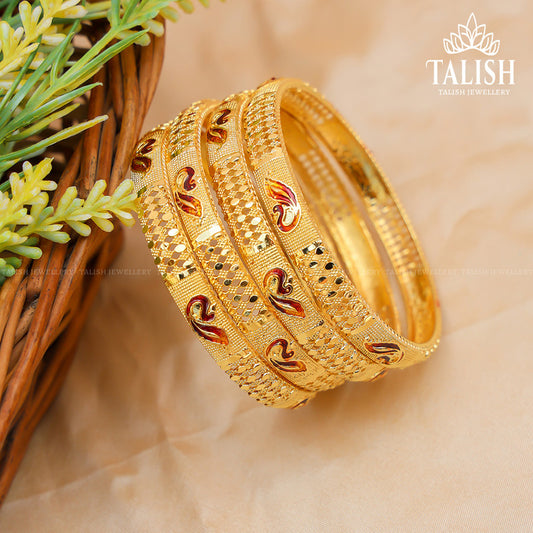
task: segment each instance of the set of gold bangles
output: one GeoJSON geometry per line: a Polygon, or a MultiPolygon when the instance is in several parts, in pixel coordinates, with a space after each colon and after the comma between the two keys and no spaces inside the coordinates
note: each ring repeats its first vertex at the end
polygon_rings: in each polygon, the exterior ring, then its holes
{"type": "Polygon", "coordinates": [[[424,360],[437,348],[440,332],[440,310],[431,274],[414,232],[387,179],[361,141],[329,103],[315,89],[296,79],[271,79],[257,89],[230,96],[223,101],[205,100],[193,104],[172,121],[149,132],[139,141],[131,166],[139,197],[139,211],[148,244],[158,268],[179,309],[215,361],[248,394],[264,404],[276,407],[299,407],[321,391],[333,388],[347,381],[372,381],[392,368],[403,368],[424,360]],[[399,313],[398,299],[403,300],[404,313],[399,313]]]}

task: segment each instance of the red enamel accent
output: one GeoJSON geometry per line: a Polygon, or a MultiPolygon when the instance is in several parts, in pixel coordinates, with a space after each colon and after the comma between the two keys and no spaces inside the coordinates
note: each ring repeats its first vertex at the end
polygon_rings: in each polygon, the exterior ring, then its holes
{"type": "Polygon", "coordinates": [[[266,190],[269,197],[278,202],[273,208],[273,212],[278,215],[276,223],[280,230],[284,232],[288,232],[294,229],[298,223],[300,218],[300,206],[293,190],[287,185],[279,181],[268,178],[266,182],[266,190]]]}
{"type": "Polygon", "coordinates": [[[207,324],[214,320],[215,314],[208,298],[203,295],[197,295],[189,300],[186,310],[186,314],[194,330],[202,337],[208,341],[224,345],[228,345],[229,341],[226,333],[223,329],[213,325],[207,324]]]}
{"type": "Polygon", "coordinates": [[[288,341],[281,338],[271,342],[266,351],[268,357],[273,366],[285,372],[301,372],[306,370],[306,365],[301,361],[292,359],[294,352],[293,350],[288,350],[288,341]],[[281,352],[278,354],[282,356],[282,360],[270,355],[273,349],[278,347],[281,347],[281,352]]]}
{"type": "MultiPolygon", "coordinates": [[[[184,212],[197,217],[202,217],[202,206],[200,201],[193,196],[179,190],[175,194],[175,201],[179,208],[184,212]]],[[[189,167],[185,167],[179,171],[176,177],[176,182],[177,186],[185,191],[191,191],[195,189],[197,184],[194,178],[195,172],[193,168],[189,167]]]]}
{"type": "Polygon", "coordinates": [[[401,361],[404,355],[404,353],[398,345],[394,343],[382,342],[384,343],[365,343],[365,347],[370,353],[377,354],[382,354],[376,359],[381,363],[386,365],[395,364],[401,361]]]}
{"type": "Polygon", "coordinates": [[[145,155],[150,153],[153,149],[156,139],[151,138],[146,141],[140,144],[137,149],[134,157],[131,163],[131,170],[138,172],[145,172],[150,169],[151,165],[151,159],[145,155]]]}
{"type": "Polygon", "coordinates": [[[378,373],[375,376],[369,380],[369,382],[372,382],[377,381],[381,379],[386,375],[387,371],[387,369],[383,369],[378,373]]]}
{"type": "Polygon", "coordinates": [[[292,316],[305,317],[305,312],[300,302],[294,299],[285,297],[293,292],[293,287],[287,280],[288,277],[286,272],[280,268],[274,268],[267,272],[264,278],[264,285],[270,292],[268,297],[273,306],[279,311],[292,316]],[[277,282],[273,292],[271,285],[272,278],[277,282]]]}
{"type": "Polygon", "coordinates": [[[309,400],[309,398],[305,398],[292,407],[291,409],[296,409],[303,406],[307,404],[309,400]]]}
{"type": "Polygon", "coordinates": [[[223,109],[214,115],[214,119],[212,123],[207,132],[207,141],[214,143],[221,144],[225,142],[227,137],[227,132],[225,128],[221,127],[228,122],[228,118],[231,113],[231,109],[223,109]]]}

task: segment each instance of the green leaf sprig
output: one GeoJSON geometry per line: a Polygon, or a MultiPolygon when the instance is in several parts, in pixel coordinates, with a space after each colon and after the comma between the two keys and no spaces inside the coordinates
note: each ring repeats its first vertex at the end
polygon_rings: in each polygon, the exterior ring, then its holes
{"type": "MultiPolygon", "coordinates": [[[[89,220],[105,231],[111,231],[113,216],[127,225],[133,222],[134,197],[132,182],[126,179],[110,196],[104,194],[106,183],[98,180],[85,200],[78,198],[76,189],[72,186],[66,190],[55,209],[48,205],[48,193],[58,185],[49,178],[52,161],[46,157],[34,166],[27,160],[45,153],[54,144],[72,137],[105,120],[108,116],[104,115],[74,124],[57,131],[50,129],[54,122],[72,114],[80,106],[80,99],[99,84],[89,82],[106,62],[133,44],[149,45],[151,35],[160,36],[165,30],[161,19],[177,20],[177,8],[186,13],[193,12],[194,4],[189,0],[107,0],[92,2],[85,0],[0,0],[0,284],[20,267],[23,257],[40,258],[39,238],[61,243],[69,239],[65,224],[81,235],[88,235],[90,231],[89,220]],[[108,20],[108,29],[92,46],[74,59],[74,40],[84,25],[99,19],[108,20]],[[11,170],[23,160],[21,175],[11,170]]],[[[203,5],[208,7],[208,0],[198,0],[203,5]]]]}
{"type": "Polygon", "coordinates": [[[76,187],[72,186],[66,189],[59,201],[56,209],[48,204],[48,192],[57,189],[57,184],[47,178],[52,168],[51,159],[46,158],[34,167],[28,162],[24,162],[22,176],[14,172],[9,176],[11,195],[0,191],[0,282],[13,275],[21,263],[21,257],[36,259],[41,258],[42,252],[38,245],[38,237],[65,244],[71,238],[64,228],[65,224],[70,226],[74,231],[83,236],[90,235],[91,229],[87,222],[91,219],[101,230],[111,232],[114,226],[110,219],[114,216],[124,224],[129,226],[134,223],[132,212],[135,208],[136,197],[131,179],[124,180],[111,195],[105,195],[106,183],[103,179],[96,182],[86,199],[78,198],[76,187]]]}

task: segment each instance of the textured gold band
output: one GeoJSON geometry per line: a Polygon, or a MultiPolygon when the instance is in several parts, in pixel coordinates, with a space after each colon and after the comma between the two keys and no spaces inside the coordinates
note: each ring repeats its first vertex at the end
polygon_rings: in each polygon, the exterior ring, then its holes
{"type": "Polygon", "coordinates": [[[210,109],[209,104],[198,104],[190,107],[174,122],[170,131],[168,147],[172,155],[168,164],[171,191],[181,215],[185,230],[192,243],[199,262],[227,312],[232,316],[237,325],[258,353],[262,355],[266,363],[292,383],[309,391],[322,390],[335,387],[347,379],[328,372],[308,355],[274,316],[266,296],[245,267],[226,230],[211,193],[202,156],[201,138],[202,128],[210,109]]]}
{"type": "MultiPolygon", "coordinates": [[[[252,275],[263,287],[275,311],[277,317],[295,337],[304,350],[327,369],[351,380],[370,380],[383,370],[382,365],[376,364],[362,354],[335,331],[335,327],[322,312],[283,250],[272,226],[272,218],[264,211],[250,175],[240,133],[240,126],[248,95],[243,94],[228,98],[213,110],[206,125],[205,144],[208,150],[209,172],[217,198],[236,244],[252,275]],[[220,117],[224,117],[224,130],[221,130],[220,117]]],[[[380,263],[376,253],[369,249],[364,256],[364,267],[379,270],[380,263]]],[[[369,247],[370,241],[365,240],[362,244],[369,247]]],[[[324,164],[318,152],[314,155],[324,164]]],[[[386,279],[381,279],[382,284],[386,284],[386,279]]]]}
{"type": "Polygon", "coordinates": [[[302,390],[288,383],[269,368],[256,353],[254,348],[223,307],[194,253],[190,240],[186,236],[181,216],[176,208],[168,183],[168,157],[165,148],[168,135],[167,130],[156,130],[149,133],[138,146],[137,154],[132,163],[134,174],[142,174],[142,183],[139,193],[140,206],[139,213],[147,241],[159,270],[178,307],[189,322],[203,344],[215,360],[238,385],[264,404],[279,407],[294,407],[308,400],[314,394],[302,390]]]}
{"type": "Polygon", "coordinates": [[[140,215],[154,259],[176,303],[217,363],[249,394],[268,406],[293,407],[303,404],[318,391],[335,387],[347,380],[372,380],[392,366],[404,367],[424,359],[437,345],[441,320],[431,277],[415,236],[385,178],[351,130],[325,100],[303,82],[287,79],[269,81],[254,91],[226,98],[223,102],[207,101],[194,104],[171,122],[143,136],[132,163],[132,175],[139,191],[140,215]],[[406,305],[408,321],[408,337],[400,335],[398,315],[380,257],[365,224],[349,197],[358,192],[391,260],[406,305]]]}
{"type": "MultiPolygon", "coordinates": [[[[287,229],[287,222],[279,218],[276,231],[285,251],[294,263],[324,310],[336,324],[340,332],[355,346],[376,362],[390,366],[405,367],[423,360],[437,348],[440,331],[440,314],[433,281],[417,240],[404,212],[383,173],[355,135],[335,110],[312,88],[298,80],[280,79],[265,83],[251,95],[243,120],[243,130],[251,169],[264,204],[271,210],[278,210],[280,205],[273,188],[286,190],[292,204],[288,208],[299,220],[287,229]],[[292,170],[286,144],[291,139],[284,139],[281,112],[282,108],[297,119],[304,128],[311,129],[331,152],[363,199],[366,209],[374,224],[392,262],[406,305],[408,324],[408,336],[403,336],[394,330],[369,307],[331,249],[327,246],[316,215],[304,201],[305,195],[292,170]]],[[[342,249],[344,243],[337,243],[338,249],[342,249]]]]}

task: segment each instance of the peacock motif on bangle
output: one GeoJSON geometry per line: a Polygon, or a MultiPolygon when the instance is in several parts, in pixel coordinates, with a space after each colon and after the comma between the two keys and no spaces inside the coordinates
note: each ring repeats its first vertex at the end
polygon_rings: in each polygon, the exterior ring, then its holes
{"type": "Polygon", "coordinates": [[[293,285],[289,282],[287,273],[282,268],[273,268],[266,273],[263,282],[264,286],[269,292],[268,298],[272,305],[279,311],[288,315],[304,318],[305,314],[302,304],[298,301],[288,297],[293,291],[293,285]]]}
{"type": "Polygon", "coordinates": [[[197,185],[195,178],[194,179],[195,172],[192,167],[184,167],[177,173],[176,180],[176,186],[178,190],[175,193],[175,200],[178,207],[184,212],[199,218],[202,216],[202,206],[200,201],[195,197],[187,193],[195,189],[197,185]]]}
{"type": "Polygon", "coordinates": [[[139,144],[136,151],[131,163],[131,170],[137,172],[145,172],[149,170],[151,166],[152,160],[147,155],[153,150],[156,139],[154,138],[150,138],[145,141],[139,144]]]}
{"type": "Polygon", "coordinates": [[[269,197],[278,202],[273,208],[273,212],[277,215],[276,223],[279,229],[283,232],[290,232],[296,227],[300,219],[301,213],[300,205],[294,192],[291,187],[280,181],[269,178],[266,181],[266,190],[269,197]]]}
{"type": "Polygon", "coordinates": [[[210,126],[207,131],[207,141],[213,143],[219,144],[223,144],[226,140],[227,136],[227,130],[223,126],[228,122],[229,118],[228,118],[231,113],[230,109],[225,108],[215,113],[212,121],[210,126]]]}
{"type": "Polygon", "coordinates": [[[401,361],[404,355],[404,353],[398,345],[394,343],[382,342],[376,343],[365,343],[364,346],[370,353],[374,354],[378,354],[377,361],[383,364],[388,365],[395,364],[401,361]]]}
{"type": "Polygon", "coordinates": [[[288,340],[281,338],[279,338],[270,343],[266,351],[267,356],[274,367],[285,372],[301,372],[306,371],[307,367],[303,361],[293,359],[294,351],[288,349],[288,340]]]}
{"type": "Polygon", "coordinates": [[[214,321],[215,317],[214,307],[206,296],[202,295],[197,295],[189,300],[186,310],[186,315],[192,327],[196,332],[200,336],[208,341],[224,345],[229,345],[229,340],[226,333],[222,328],[209,324],[214,321]]]}

